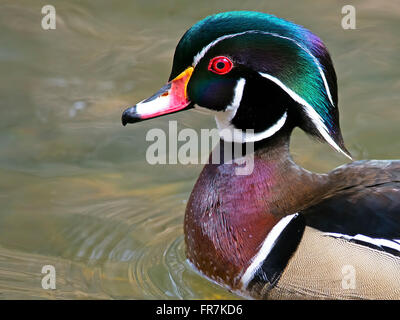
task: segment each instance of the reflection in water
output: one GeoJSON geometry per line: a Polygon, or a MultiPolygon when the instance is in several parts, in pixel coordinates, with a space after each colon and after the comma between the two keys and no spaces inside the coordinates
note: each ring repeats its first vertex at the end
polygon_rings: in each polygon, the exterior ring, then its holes
{"type": "MultiPolygon", "coordinates": [[[[288,5],[282,2],[274,4],[256,1],[222,1],[215,5],[174,1],[165,1],[156,8],[142,1],[104,1],[72,3],[68,1],[57,1],[57,30],[44,31],[40,28],[41,6],[29,0],[21,1],[4,0],[0,5],[0,107],[2,112],[0,126],[0,298],[96,298],[159,299],[236,298],[225,290],[207,281],[194,272],[185,261],[182,224],[186,201],[201,169],[201,165],[150,166],[145,160],[147,130],[156,127],[167,131],[169,119],[177,120],[180,128],[215,128],[212,118],[191,111],[123,128],[120,123],[120,116],[125,107],[147,97],[167,80],[176,43],[187,28],[200,19],[214,12],[236,9],[250,9],[272,13],[295,21],[317,32],[330,48],[339,78],[340,106],[344,138],[355,158],[398,158],[400,129],[398,125],[399,75],[397,64],[400,41],[396,33],[399,27],[400,6],[394,3],[379,6],[371,0],[357,6],[357,31],[343,31],[340,26],[341,8],[338,4],[321,4],[317,9],[310,0],[288,5]],[[57,274],[57,291],[41,289],[42,265],[55,265],[57,274]]],[[[292,149],[295,159],[311,170],[326,171],[344,162],[343,158],[324,145],[312,143],[301,132],[296,132],[292,149]]]]}

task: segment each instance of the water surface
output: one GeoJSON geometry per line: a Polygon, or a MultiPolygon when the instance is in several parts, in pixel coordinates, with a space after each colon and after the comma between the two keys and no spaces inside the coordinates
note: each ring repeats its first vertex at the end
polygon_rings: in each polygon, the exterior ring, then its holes
{"type": "MultiPolygon", "coordinates": [[[[216,125],[211,117],[190,111],[123,128],[120,123],[120,116],[125,107],[148,97],[167,81],[176,44],[187,28],[207,15],[222,11],[242,9],[269,12],[303,25],[317,33],[330,49],[338,75],[341,124],[346,143],[355,158],[399,159],[400,136],[399,115],[400,75],[398,56],[400,49],[400,2],[367,0],[357,4],[357,30],[341,29],[341,6],[348,3],[337,1],[315,5],[315,1],[175,1],[53,1],[57,14],[57,30],[44,31],[41,27],[41,1],[2,0],[0,6],[0,169],[0,298],[7,299],[85,299],[89,298],[110,299],[204,299],[237,298],[230,293],[196,274],[185,261],[182,224],[186,202],[202,165],[151,166],[145,161],[145,152],[150,143],[145,140],[146,132],[153,127],[168,129],[168,120],[178,120],[178,128],[212,128],[216,125]],[[55,265],[57,276],[57,290],[45,290],[41,288],[42,266],[55,265]]],[[[347,161],[325,145],[314,142],[297,130],[293,139],[292,152],[296,161],[312,171],[325,172],[347,161]]]]}

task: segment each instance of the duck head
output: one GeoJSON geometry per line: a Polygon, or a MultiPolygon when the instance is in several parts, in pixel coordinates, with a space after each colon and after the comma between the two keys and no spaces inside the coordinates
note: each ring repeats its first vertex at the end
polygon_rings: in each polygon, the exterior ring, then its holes
{"type": "Polygon", "coordinates": [[[336,76],[329,54],[325,46],[317,36],[301,26],[265,13],[240,11],[222,13],[207,17],[196,24],[187,31],[178,43],[175,53],[169,82],[155,94],[149,98],[125,110],[121,119],[124,125],[196,107],[207,109],[213,112],[223,140],[253,142],[268,139],[282,131],[289,132],[297,126],[309,134],[327,143],[335,149],[350,158],[350,154],[345,148],[339,125],[339,119],[336,76]],[[252,129],[254,133],[248,135],[245,129],[252,129]]]}

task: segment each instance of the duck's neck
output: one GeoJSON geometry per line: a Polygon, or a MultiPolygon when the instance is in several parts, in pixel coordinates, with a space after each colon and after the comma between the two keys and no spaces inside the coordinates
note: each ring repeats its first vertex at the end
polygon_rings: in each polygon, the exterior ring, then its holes
{"type": "Polygon", "coordinates": [[[233,288],[239,288],[241,277],[272,228],[283,216],[295,213],[314,201],[324,193],[325,176],[314,174],[299,167],[292,160],[289,153],[289,142],[290,132],[271,139],[255,144],[254,160],[254,168],[252,173],[248,175],[236,175],[237,164],[207,164],[203,169],[190,197],[186,210],[184,227],[187,255],[190,262],[199,270],[207,276],[220,283],[226,284],[233,288]]]}

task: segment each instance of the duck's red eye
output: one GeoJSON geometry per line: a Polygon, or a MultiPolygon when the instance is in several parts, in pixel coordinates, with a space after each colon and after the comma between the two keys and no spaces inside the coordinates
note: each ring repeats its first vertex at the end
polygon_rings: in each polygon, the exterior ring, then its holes
{"type": "Polygon", "coordinates": [[[211,59],[209,64],[208,69],[209,70],[217,74],[225,74],[229,72],[230,72],[233,67],[233,63],[232,62],[229,58],[223,56],[219,56],[212,59],[211,59]]]}

